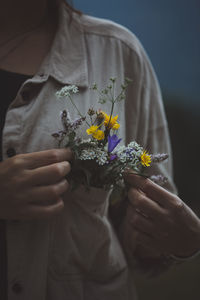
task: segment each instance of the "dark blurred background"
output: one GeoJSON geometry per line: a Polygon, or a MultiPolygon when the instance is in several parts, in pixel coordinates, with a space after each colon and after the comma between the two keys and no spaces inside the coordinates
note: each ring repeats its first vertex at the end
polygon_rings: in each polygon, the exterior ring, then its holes
{"type": "MultiPolygon", "coordinates": [[[[174,175],[176,184],[181,198],[200,216],[200,199],[199,194],[200,174],[200,88],[200,0],[103,0],[99,1],[85,0],[74,0],[73,2],[75,7],[90,15],[110,19],[125,26],[135,33],[142,43],[146,50],[157,74],[162,90],[164,103],[169,124],[170,133],[172,142],[174,166],[174,175]]],[[[155,279],[148,279],[140,276],[136,276],[140,300],[200,300],[200,258],[175,268],[155,279]]]]}

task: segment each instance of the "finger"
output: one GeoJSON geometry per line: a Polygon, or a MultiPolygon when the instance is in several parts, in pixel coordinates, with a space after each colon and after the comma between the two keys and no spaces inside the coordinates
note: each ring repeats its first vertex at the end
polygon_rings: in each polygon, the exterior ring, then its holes
{"type": "Polygon", "coordinates": [[[66,179],[63,180],[56,184],[47,186],[42,186],[34,187],[31,192],[28,202],[30,203],[34,203],[38,205],[46,205],[50,203],[55,203],[67,190],[69,186],[69,185],[66,179]]]}
{"type": "Polygon", "coordinates": [[[52,164],[57,163],[64,161],[68,161],[72,160],[73,156],[73,154],[70,148],[66,148],[64,149],[54,149],[37,152],[35,152],[28,154],[24,154],[20,155],[24,162],[26,168],[29,169],[33,169],[52,164]]]}
{"type": "Polygon", "coordinates": [[[140,234],[137,230],[135,234],[136,235],[136,239],[135,243],[137,243],[136,248],[135,254],[136,256],[139,255],[139,257],[150,257],[151,259],[160,257],[162,253],[160,249],[154,244],[154,239],[146,241],[146,235],[142,240],[142,236],[139,236],[140,234]],[[139,238],[140,240],[138,244],[138,240],[137,242],[138,236],[139,238]],[[137,232],[137,236],[136,234],[137,232]]]}
{"type": "Polygon", "coordinates": [[[64,209],[64,203],[62,199],[63,198],[58,198],[56,202],[56,203],[46,206],[38,206],[33,204],[28,206],[21,215],[20,219],[26,220],[33,219],[37,219],[48,218],[58,214],[64,209]]]}
{"type": "Polygon", "coordinates": [[[143,192],[152,200],[160,204],[161,206],[166,207],[167,207],[174,203],[176,196],[166,190],[150,180],[139,175],[129,173],[125,178],[128,183],[132,186],[138,189],[139,189],[143,192]]]}
{"type": "Polygon", "coordinates": [[[129,219],[133,229],[135,230],[135,229],[154,238],[156,240],[160,239],[160,241],[167,238],[166,232],[164,231],[163,226],[158,226],[158,223],[153,220],[150,219],[145,217],[141,212],[136,209],[130,208],[131,211],[132,209],[131,215],[129,219]]]}
{"type": "Polygon", "coordinates": [[[131,208],[130,209],[131,213],[130,211],[129,221],[131,224],[132,228],[139,230],[139,231],[149,235],[152,236],[153,234],[156,230],[155,226],[150,219],[148,219],[145,217],[139,212],[138,211],[131,208]]]}
{"type": "Polygon", "coordinates": [[[156,202],[152,200],[139,190],[138,190],[134,188],[130,188],[128,192],[128,198],[130,203],[134,208],[139,210],[142,214],[155,221],[157,220],[158,221],[165,216],[165,210],[156,202]]]}
{"type": "Polygon", "coordinates": [[[133,230],[139,233],[136,236],[136,240],[137,238],[136,242],[137,244],[142,246],[148,249],[153,249],[151,250],[155,249],[157,253],[161,252],[161,248],[159,244],[160,243],[157,243],[156,239],[148,234],[145,233],[139,230],[135,229],[133,230]]]}
{"type": "Polygon", "coordinates": [[[66,161],[64,161],[62,162],[45,166],[31,170],[26,170],[29,172],[29,176],[26,177],[28,178],[27,182],[31,184],[32,186],[37,185],[50,185],[56,183],[60,181],[70,172],[71,168],[70,163],[66,161]]]}
{"type": "Polygon", "coordinates": [[[128,257],[133,259],[134,257],[134,252],[136,248],[136,243],[138,232],[131,231],[129,235],[125,237],[124,235],[123,240],[124,249],[126,253],[126,254],[128,257]]]}

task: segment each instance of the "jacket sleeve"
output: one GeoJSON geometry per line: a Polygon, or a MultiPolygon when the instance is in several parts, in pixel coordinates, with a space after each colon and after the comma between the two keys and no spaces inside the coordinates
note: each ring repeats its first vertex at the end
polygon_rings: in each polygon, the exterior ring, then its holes
{"type": "Polygon", "coordinates": [[[126,109],[126,143],[128,143],[132,140],[135,140],[149,152],[153,154],[162,153],[166,153],[169,155],[169,159],[165,162],[159,164],[155,164],[149,169],[149,175],[154,174],[161,174],[169,179],[164,187],[173,193],[177,193],[175,185],[173,181],[172,154],[167,121],[165,113],[159,84],[155,72],[147,55],[141,44],[138,42],[139,45],[137,51],[132,52],[130,51],[128,56],[129,63],[126,69],[127,77],[133,78],[133,82],[129,87],[127,92],[126,109]]]}
{"type": "MultiPolygon", "coordinates": [[[[125,109],[126,113],[126,143],[135,140],[149,152],[153,154],[162,153],[167,153],[169,157],[168,161],[158,164],[156,164],[149,169],[149,175],[156,175],[161,174],[168,179],[163,187],[176,194],[177,192],[175,185],[173,181],[172,160],[172,154],[167,121],[165,114],[160,88],[155,73],[147,55],[139,42],[138,41],[137,48],[131,49],[126,49],[125,62],[125,75],[133,80],[132,84],[128,87],[126,101],[126,105],[125,109]]],[[[157,257],[140,247],[130,256],[130,252],[125,249],[125,253],[129,253],[127,259],[130,265],[134,264],[141,270],[147,273],[157,274],[167,269],[172,264],[172,260],[162,256],[157,257]]],[[[110,215],[121,237],[123,234],[123,221],[126,216],[126,209],[128,201],[127,198],[115,206],[110,208],[110,215]]]]}

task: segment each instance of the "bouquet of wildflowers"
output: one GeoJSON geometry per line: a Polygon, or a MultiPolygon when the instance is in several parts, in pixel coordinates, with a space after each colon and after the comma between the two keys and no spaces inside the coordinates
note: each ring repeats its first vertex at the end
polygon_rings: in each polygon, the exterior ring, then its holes
{"type": "MultiPolygon", "coordinates": [[[[84,185],[88,190],[92,187],[101,188],[108,190],[112,189],[114,186],[123,189],[125,184],[123,175],[127,170],[145,176],[145,172],[146,168],[151,166],[152,163],[164,161],[167,157],[167,154],[163,154],[151,155],[141,146],[134,141],[126,146],[120,146],[120,141],[123,139],[118,136],[118,130],[121,126],[118,122],[118,115],[114,116],[113,114],[115,103],[125,100],[125,92],[130,80],[128,79],[122,84],[120,93],[114,97],[115,78],[111,78],[105,89],[99,90],[96,84],[93,85],[92,89],[97,92],[99,97],[98,102],[103,105],[104,103],[109,101],[111,106],[109,115],[101,109],[97,110],[89,108],[86,115],[82,115],[73,99],[73,95],[78,93],[78,88],[73,85],[64,87],[55,94],[59,99],[64,98],[71,103],[77,112],[78,118],[72,121],[66,110],[61,112],[61,118],[63,129],[51,135],[58,140],[59,145],[63,145],[72,149],[74,153],[74,159],[72,163],[72,169],[69,178],[72,188],[76,188],[80,185],[84,185]],[[87,127],[86,131],[89,139],[83,139],[80,132],[83,123],[86,123],[87,127]]],[[[165,179],[160,175],[151,177],[155,181],[164,181],[165,179]]]]}

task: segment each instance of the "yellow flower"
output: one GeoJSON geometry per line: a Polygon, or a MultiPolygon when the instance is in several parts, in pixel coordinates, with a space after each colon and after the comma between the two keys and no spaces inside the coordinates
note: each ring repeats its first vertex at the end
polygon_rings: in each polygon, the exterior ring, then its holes
{"type": "Polygon", "coordinates": [[[99,140],[103,140],[105,136],[103,131],[101,130],[96,130],[98,131],[94,132],[92,136],[96,139],[99,140]]]}
{"type": "Polygon", "coordinates": [[[93,137],[98,140],[103,140],[105,136],[103,131],[102,130],[98,130],[99,126],[93,125],[91,127],[86,130],[86,131],[88,135],[92,134],[93,137]]]}
{"type": "Polygon", "coordinates": [[[114,117],[111,116],[106,114],[107,113],[103,113],[104,115],[104,123],[105,127],[109,127],[107,128],[116,130],[119,129],[120,125],[121,124],[117,123],[118,115],[117,115],[114,117]]]}
{"type": "Polygon", "coordinates": [[[97,131],[98,127],[99,126],[96,126],[92,125],[91,127],[86,130],[86,131],[88,135],[93,134],[97,131]]]}
{"type": "Polygon", "coordinates": [[[151,157],[146,151],[142,151],[144,152],[142,153],[140,159],[141,157],[141,162],[143,166],[148,167],[150,166],[151,162],[151,157]]]}
{"type": "Polygon", "coordinates": [[[113,126],[112,129],[115,130],[119,129],[120,125],[120,124],[116,122],[113,126]]]}

